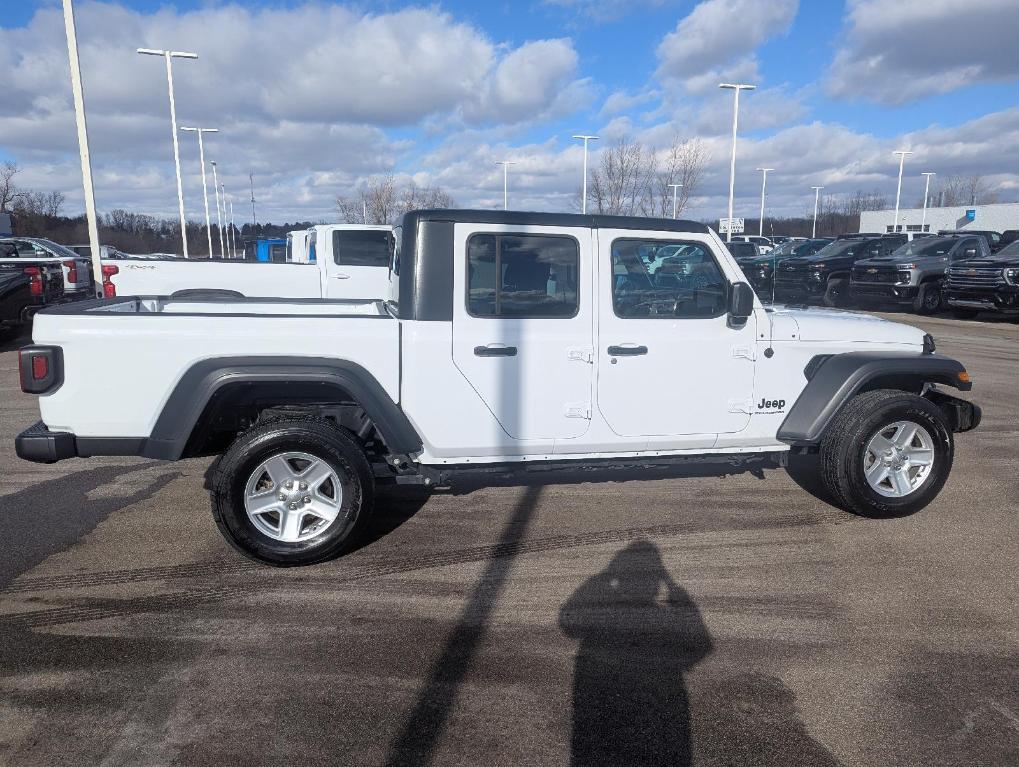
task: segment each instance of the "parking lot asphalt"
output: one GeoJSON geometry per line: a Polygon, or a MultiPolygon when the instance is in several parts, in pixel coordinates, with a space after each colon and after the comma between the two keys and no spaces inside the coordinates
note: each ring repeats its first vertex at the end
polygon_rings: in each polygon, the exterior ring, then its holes
{"type": "Polygon", "coordinates": [[[963,360],[976,380],[972,396],[985,410],[981,429],[958,437],[955,471],[936,503],[910,518],[871,521],[842,512],[800,487],[811,486],[812,465],[752,472],[710,466],[647,476],[572,477],[566,484],[383,493],[369,541],[342,560],[286,571],[260,567],[231,550],[216,531],[203,485],[208,459],[163,463],[117,458],[76,460],[45,467],[16,460],[12,437],[38,418],[35,398],[19,393],[14,342],[0,348],[0,763],[14,765],[592,765],[1003,765],[1019,763],[1019,597],[1017,593],[1019,468],[1019,324],[897,317],[933,332],[941,351],[963,360]]]}

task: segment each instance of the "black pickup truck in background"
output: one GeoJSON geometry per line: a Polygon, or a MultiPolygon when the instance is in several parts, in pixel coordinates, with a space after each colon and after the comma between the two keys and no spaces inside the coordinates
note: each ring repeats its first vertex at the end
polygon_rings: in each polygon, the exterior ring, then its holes
{"type": "Polygon", "coordinates": [[[778,262],[774,274],[775,302],[797,304],[820,302],[829,307],[845,306],[849,298],[851,270],[856,261],[886,255],[890,253],[901,244],[899,236],[860,236],[837,239],[822,248],[812,255],[789,258],[778,262]]]}
{"type": "Polygon", "coordinates": [[[19,257],[14,244],[0,242],[0,338],[12,334],[31,321],[33,315],[42,307],[64,301],[64,282],[61,264],[52,260],[36,261],[19,257]]]}
{"type": "Polygon", "coordinates": [[[945,296],[949,307],[956,316],[962,319],[973,318],[980,310],[1019,315],[1019,240],[987,257],[969,260],[949,267],[946,274],[945,296]]]}

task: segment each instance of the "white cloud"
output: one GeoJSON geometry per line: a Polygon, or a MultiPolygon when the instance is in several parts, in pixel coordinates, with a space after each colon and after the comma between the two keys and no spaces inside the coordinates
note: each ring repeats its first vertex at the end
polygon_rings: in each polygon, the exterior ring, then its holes
{"type": "Polygon", "coordinates": [[[769,38],[787,31],[796,15],[799,0],[703,0],[685,17],[679,21],[675,30],[666,35],[657,49],[659,62],[658,76],[667,80],[686,80],[722,68],[736,60],[749,58],[748,54],[769,38]]]}
{"type": "Polygon", "coordinates": [[[676,0],[543,0],[546,5],[566,8],[586,17],[598,21],[605,22],[614,20],[641,8],[656,8],[676,2],[676,0]]]}
{"type": "Polygon", "coordinates": [[[882,0],[849,0],[846,19],[845,47],[838,51],[829,72],[827,86],[831,95],[857,97],[889,104],[900,104],[931,94],[948,92],[979,82],[1010,79],[1019,76],[1019,59],[1015,52],[1016,33],[1019,29],[1019,8],[1015,0],[970,0],[962,4],[954,0],[902,0],[892,3],[882,0]]]}

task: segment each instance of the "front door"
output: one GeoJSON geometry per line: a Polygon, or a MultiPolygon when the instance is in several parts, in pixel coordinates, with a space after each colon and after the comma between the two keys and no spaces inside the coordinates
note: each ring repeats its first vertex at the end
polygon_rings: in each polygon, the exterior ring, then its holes
{"type": "Polygon", "coordinates": [[[673,435],[684,446],[711,446],[717,434],[741,432],[749,423],[755,371],[756,317],[734,326],[727,315],[730,279],[712,254],[707,235],[650,234],[604,229],[598,231],[599,262],[604,276],[599,287],[599,309],[597,405],[612,432],[625,437],[649,437],[651,445],[666,446],[673,435]],[[704,439],[689,439],[689,435],[704,435],[704,439]]]}
{"type": "MultiPolygon", "coordinates": [[[[325,265],[325,287],[322,295],[327,298],[382,299],[388,296],[388,268],[394,244],[392,231],[387,226],[374,229],[335,229],[324,232],[330,239],[331,260],[325,265]]],[[[322,247],[322,242],[315,242],[318,248],[322,247]]]]}
{"type": "Polygon", "coordinates": [[[548,440],[575,438],[587,432],[591,416],[593,307],[590,230],[555,227],[457,224],[454,230],[454,281],[453,356],[455,364],[511,440],[548,440]]]}

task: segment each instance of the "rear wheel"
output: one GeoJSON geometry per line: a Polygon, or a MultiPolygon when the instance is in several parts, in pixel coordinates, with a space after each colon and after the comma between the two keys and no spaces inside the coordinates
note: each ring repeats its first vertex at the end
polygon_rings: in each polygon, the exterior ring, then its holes
{"type": "Polygon", "coordinates": [[[953,438],[942,411],[927,399],[907,392],[892,390],[877,390],[856,396],[836,417],[822,439],[820,454],[822,477],[829,492],[847,509],[867,517],[894,517],[915,513],[930,503],[939,493],[950,473],[954,452],[953,438]]]}
{"type": "Polygon", "coordinates": [[[361,447],[348,433],[321,419],[293,417],[260,423],[239,436],[220,461],[214,473],[211,492],[213,515],[221,532],[232,545],[251,558],[278,566],[306,565],[334,557],[350,546],[364,527],[373,507],[374,486],[370,467],[361,447]]]}
{"type": "Polygon", "coordinates": [[[849,293],[850,281],[842,278],[837,278],[828,280],[826,291],[823,300],[824,304],[829,307],[842,307],[846,305],[849,293]]]}
{"type": "Polygon", "coordinates": [[[936,313],[941,310],[943,301],[942,286],[938,283],[924,283],[919,286],[919,291],[917,297],[914,301],[913,307],[915,312],[925,315],[931,315],[936,313]]]}

